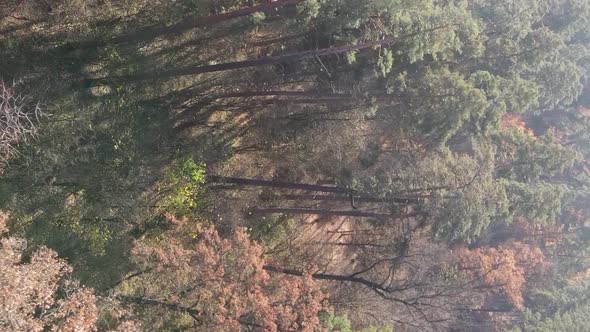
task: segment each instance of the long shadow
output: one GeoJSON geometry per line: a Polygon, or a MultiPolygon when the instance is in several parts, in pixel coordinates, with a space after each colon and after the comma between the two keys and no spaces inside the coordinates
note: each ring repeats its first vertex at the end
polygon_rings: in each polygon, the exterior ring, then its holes
{"type": "MultiPolygon", "coordinates": [[[[171,113],[196,95],[204,93],[222,79],[216,74],[189,84],[189,88],[176,88],[163,82],[124,82],[106,87],[99,92],[74,84],[93,74],[89,68],[114,76],[123,76],[150,71],[163,65],[158,58],[144,55],[136,45],[72,48],[69,34],[55,34],[49,37],[34,33],[14,39],[0,41],[0,74],[5,81],[18,81],[17,90],[41,104],[48,117],[42,118],[37,137],[19,147],[20,155],[11,161],[0,177],[0,208],[12,211],[12,228],[25,233],[33,245],[45,245],[54,249],[74,265],[76,275],[82,283],[98,290],[106,290],[133,268],[129,258],[131,244],[137,230],[159,222],[159,217],[152,209],[147,195],[180,145],[189,145],[196,155],[208,163],[222,161],[232,154],[231,144],[247,129],[237,127],[221,130],[206,130],[190,140],[180,141],[171,113]]],[[[200,117],[206,120],[215,109],[203,106],[200,117]]],[[[192,42],[170,50],[175,52],[186,47],[194,47],[192,42]]]]}
{"type": "Polygon", "coordinates": [[[74,116],[75,109],[53,116],[43,127],[34,143],[21,149],[21,157],[13,161],[1,179],[2,192],[0,206],[14,212],[15,226],[25,232],[33,243],[44,244],[56,250],[77,267],[76,272],[83,283],[98,289],[105,289],[131,268],[127,257],[131,240],[129,233],[133,228],[149,222],[156,217],[151,213],[150,204],[144,195],[174,152],[175,143],[167,113],[157,108],[138,108],[133,101],[125,101],[128,95],[111,95],[95,99],[91,97],[69,100],[73,107],[82,107],[80,115],[74,116]]]}
{"type": "Polygon", "coordinates": [[[142,56],[130,48],[87,50],[71,53],[52,45],[63,36],[45,39],[33,35],[5,42],[0,45],[0,72],[6,82],[17,82],[15,89],[33,101],[39,101],[47,117],[41,117],[38,134],[27,144],[19,146],[19,156],[10,162],[0,178],[0,208],[12,211],[12,229],[25,233],[31,244],[45,245],[55,250],[75,267],[75,273],[82,283],[98,290],[106,290],[132,268],[129,259],[131,239],[129,233],[133,227],[149,222],[154,218],[144,195],[173,151],[175,144],[168,113],[157,105],[139,104],[144,95],[134,93],[139,87],[114,87],[110,93],[103,96],[95,96],[85,89],[73,89],[71,82],[79,79],[90,65],[101,65],[108,72],[123,72],[139,70],[143,67],[142,56]]]}
{"type": "MultiPolygon", "coordinates": [[[[5,28],[0,30],[0,36],[5,36],[22,31],[28,29],[34,25],[43,22],[43,20],[28,20],[20,24],[16,25],[5,28]]],[[[5,18],[1,17],[0,16],[0,20],[5,18]]]]}

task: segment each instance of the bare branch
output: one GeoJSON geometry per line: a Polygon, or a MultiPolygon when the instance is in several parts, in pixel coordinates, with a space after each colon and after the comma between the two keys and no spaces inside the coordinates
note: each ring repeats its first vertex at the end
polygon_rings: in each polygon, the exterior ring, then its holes
{"type": "Polygon", "coordinates": [[[36,134],[40,118],[44,116],[38,103],[31,105],[29,100],[16,92],[15,84],[9,85],[0,79],[0,164],[6,163],[11,158],[19,154],[16,146],[20,143],[25,142],[36,134]]]}

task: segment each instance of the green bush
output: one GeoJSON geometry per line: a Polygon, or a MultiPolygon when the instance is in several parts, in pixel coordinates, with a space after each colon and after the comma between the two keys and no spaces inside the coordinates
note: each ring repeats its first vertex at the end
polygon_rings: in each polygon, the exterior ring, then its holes
{"type": "Polygon", "coordinates": [[[266,18],[266,15],[262,12],[257,12],[250,15],[250,20],[253,25],[257,27],[261,26],[266,18]]]}
{"type": "Polygon", "coordinates": [[[256,241],[263,243],[268,247],[272,247],[286,240],[288,236],[295,226],[295,221],[287,216],[280,214],[276,215],[263,217],[253,222],[250,227],[247,228],[250,236],[256,241]]]}
{"type": "Polygon", "coordinates": [[[322,324],[328,331],[333,332],[352,332],[351,322],[346,315],[337,315],[332,312],[322,312],[320,315],[320,320],[322,324]]]}
{"type": "Polygon", "coordinates": [[[157,189],[160,195],[160,199],[158,207],[162,213],[171,213],[179,217],[188,216],[192,215],[197,209],[202,208],[207,205],[206,189],[205,182],[205,163],[195,162],[191,155],[185,155],[171,165],[164,175],[164,179],[160,183],[157,189]]]}
{"type": "Polygon", "coordinates": [[[346,314],[336,314],[333,312],[324,311],[319,314],[319,316],[322,326],[326,328],[330,332],[350,332],[354,331],[363,332],[393,332],[393,328],[390,326],[373,326],[373,325],[353,330],[351,321],[346,314]]]}

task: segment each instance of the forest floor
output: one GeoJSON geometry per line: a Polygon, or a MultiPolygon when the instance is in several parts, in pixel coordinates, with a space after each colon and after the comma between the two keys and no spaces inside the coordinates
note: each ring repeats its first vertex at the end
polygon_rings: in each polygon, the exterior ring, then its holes
{"type": "MultiPolygon", "coordinates": [[[[305,159],[308,151],[302,150],[293,142],[266,144],[281,135],[264,116],[263,111],[237,100],[226,103],[201,104],[202,100],[228,90],[228,84],[246,89],[264,81],[264,77],[254,77],[246,70],[239,77],[232,74],[207,74],[163,80],[79,87],[77,82],[83,79],[147,72],[191,64],[205,64],[230,58],[258,57],[270,54],[273,50],[268,47],[248,47],[248,43],[267,38],[262,32],[254,31],[243,36],[228,34],[218,37],[216,32],[196,30],[180,36],[137,47],[125,44],[94,48],[72,49],[63,46],[72,40],[86,39],[91,40],[106,31],[116,31],[128,26],[143,25],[159,10],[148,2],[135,1],[136,7],[127,5],[122,12],[119,7],[57,8],[49,15],[41,8],[21,6],[0,21],[0,39],[9,47],[4,51],[17,60],[18,66],[8,60],[2,66],[4,77],[14,77],[25,90],[36,92],[35,99],[40,101],[50,120],[43,134],[53,146],[46,154],[59,161],[59,165],[35,168],[35,177],[52,176],[59,180],[101,181],[93,187],[120,187],[112,192],[97,192],[103,201],[97,208],[114,215],[123,210],[123,218],[133,219],[133,229],[118,230],[112,237],[124,240],[133,232],[146,232],[153,227],[149,213],[150,197],[156,196],[156,183],[179,149],[189,149],[206,164],[208,174],[297,181],[315,183],[321,180],[308,170],[305,162],[293,169],[293,160],[305,159]],[[105,139],[111,142],[100,151],[87,151],[84,145],[87,139],[105,139]],[[112,172],[99,180],[85,179],[75,174],[112,172]],[[66,161],[89,158],[87,168],[78,170],[79,164],[66,161]],[[124,210],[110,207],[113,203],[124,206],[124,210]],[[130,163],[126,166],[115,166],[124,161],[130,163]],[[144,212],[133,215],[138,209],[144,212]]],[[[336,274],[351,270],[355,264],[354,249],[341,244],[349,241],[355,222],[346,217],[321,218],[303,215],[291,217],[299,229],[289,234],[289,254],[306,256],[307,261],[318,262],[320,270],[336,274]]],[[[259,197],[265,193],[259,189],[241,189],[213,193],[213,206],[204,213],[223,230],[238,225],[249,225],[259,221],[248,216],[248,209],[268,203],[259,197]]],[[[97,258],[96,267],[105,269],[104,281],[96,276],[101,272],[91,271],[81,279],[100,289],[125,274],[128,264],[123,257],[107,249],[106,255],[97,258]],[[113,273],[111,264],[118,259],[119,272],[113,273]]],[[[280,112],[289,113],[288,106],[277,106],[280,112]]],[[[281,88],[296,89],[303,87],[286,84],[281,88]]],[[[43,198],[31,198],[38,205],[43,198]]]]}

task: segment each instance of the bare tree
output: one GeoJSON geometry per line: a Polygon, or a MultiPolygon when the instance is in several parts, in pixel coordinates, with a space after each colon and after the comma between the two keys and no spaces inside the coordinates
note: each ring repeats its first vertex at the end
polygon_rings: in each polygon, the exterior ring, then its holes
{"type": "Polygon", "coordinates": [[[353,265],[324,267],[308,272],[303,269],[267,264],[262,267],[270,273],[285,274],[291,276],[308,276],[315,280],[323,280],[331,291],[331,297],[346,302],[337,304],[338,309],[347,311],[356,321],[368,321],[372,324],[393,324],[405,331],[436,331],[447,330],[454,324],[472,324],[473,313],[482,310],[486,293],[490,289],[481,276],[471,276],[463,275],[456,270],[456,254],[444,244],[434,244],[423,238],[414,238],[415,234],[412,225],[409,223],[386,235],[398,235],[393,240],[387,236],[377,241],[374,236],[361,236],[357,239],[368,243],[348,250],[354,250],[355,261],[353,265]],[[351,312],[346,308],[359,301],[371,304],[370,312],[359,313],[357,308],[351,312]],[[379,318],[368,316],[377,311],[383,312],[379,318]]]}
{"type": "Polygon", "coordinates": [[[9,85],[0,79],[0,163],[4,163],[10,158],[17,154],[16,144],[26,141],[36,133],[39,120],[42,114],[39,104],[32,104],[28,98],[17,93],[15,88],[15,84],[9,85]]]}

